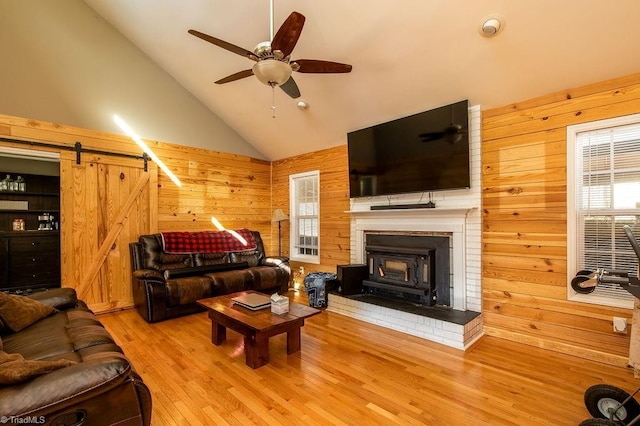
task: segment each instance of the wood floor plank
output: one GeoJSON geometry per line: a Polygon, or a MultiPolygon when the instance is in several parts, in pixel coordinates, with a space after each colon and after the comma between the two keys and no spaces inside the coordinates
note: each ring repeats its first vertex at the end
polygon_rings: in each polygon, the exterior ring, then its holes
{"type": "Polygon", "coordinates": [[[151,390],[153,401],[152,425],[156,426],[191,425],[389,425],[574,425],[590,417],[583,403],[584,390],[593,384],[607,383],[632,392],[638,385],[631,369],[607,365],[493,337],[486,337],[465,352],[326,311],[305,321],[301,337],[302,350],[291,355],[286,354],[286,334],[270,338],[270,363],[255,370],[245,366],[242,337],[229,329],[226,342],[219,346],[211,344],[211,324],[205,312],[149,325],[132,309],[99,316],[103,323],[123,349],[151,390]]]}

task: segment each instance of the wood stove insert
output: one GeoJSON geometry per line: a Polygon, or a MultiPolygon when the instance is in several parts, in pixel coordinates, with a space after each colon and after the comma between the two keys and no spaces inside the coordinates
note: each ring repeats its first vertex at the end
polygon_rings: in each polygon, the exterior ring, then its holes
{"type": "Polygon", "coordinates": [[[450,253],[448,236],[379,234],[368,233],[365,238],[365,249],[367,257],[368,273],[368,279],[363,281],[365,292],[383,297],[408,301],[427,306],[440,305],[450,306],[450,253]]]}

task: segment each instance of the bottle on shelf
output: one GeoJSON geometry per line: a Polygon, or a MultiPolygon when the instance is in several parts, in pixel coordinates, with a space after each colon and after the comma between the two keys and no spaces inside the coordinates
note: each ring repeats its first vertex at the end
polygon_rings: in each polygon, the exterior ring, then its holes
{"type": "Polygon", "coordinates": [[[10,179],[8,184],[9,186],[9,191],[14,191],[14,192],[18,191],[18,184],[16,180],[10,179]]]}
{"type": "Polygon", "coordinates": [[[24,192],[26,192],[26,183],[24,179],[22,176],[18,176],[15,182],[16,182],[17,187],[17,191],[24,192]]]}
{"type": "Polygon", "coordinates": [[[11,179],[9,174],[7,174],[5,180],[4,178],[1,182],[0,180],[0,191],[10,191],[10,190],[12,179],[11,179]]]}
{"type": "Polygon", "coordinates": [[[24,231],[25,229],[25,224],[24,219],[20,218],[17,218],[13,220],[13,231],[24,231]]]}

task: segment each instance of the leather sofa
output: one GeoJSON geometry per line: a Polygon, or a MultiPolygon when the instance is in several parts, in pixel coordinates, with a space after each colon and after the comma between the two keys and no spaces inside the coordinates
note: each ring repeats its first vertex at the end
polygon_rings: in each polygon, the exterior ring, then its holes
{"type": "Polygon", "coordinates": [[[57,311],[14,333],[4,324],[0,325],[1,338],[4,352],[12,356],[19,356],[28,362],[37,361],[65,362],[71,365],[29,378],[18,383],[0,386],[0,416],[9,423],[37,423],[51,425],[149,425],[151,416],[151,396],[148,389],[121,350],[84,302],[77,299],[75,291],[69,288],[46,290],[25,296],[54,307],[57,311]]]}
{"type": "Polygon", "coordinates": [[[287,257],[266,257],[263,242],[259,232],[246,230],[253,235],[255,249],[248,250],[216,252],[195,252],[172,254],[165,252],[161,233],[140,236],[137,242],[130,243],[133,294],[135,306],[140,315],[148,322],[155,322],[184,315],[200,312],[204,310],[196,301],[205,298],[247,290],[255,290],[266,294],[283,293],[288,290],[291,274],[287,257]]]}

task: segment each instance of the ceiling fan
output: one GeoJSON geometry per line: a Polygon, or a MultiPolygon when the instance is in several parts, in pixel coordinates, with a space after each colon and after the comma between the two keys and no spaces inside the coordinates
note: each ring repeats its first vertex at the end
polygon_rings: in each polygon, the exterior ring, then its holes
{"type": "Polygon", "coordinates": [[[188,30],[189,33],[210,43],[256,62],[252,68],[234,73],[215,82],[217,84],[224,84],[254,75],[263,83],[273,87],[278,86],[293,99],[300,97],[300,91],[295,81],[291,75],[293,71],[304,73],[349,73],[352,69],[352,65],[328,61],[309,59],[290,60],[290,56],[301,34],[305,20],[304,16],[296,11],[292,12],[278,30],[274,37],[273,32],[273,0],[271,0],[271,41],[261,42],[254,48],[253,52],[214,37],[192,29],[188,30]]]}

